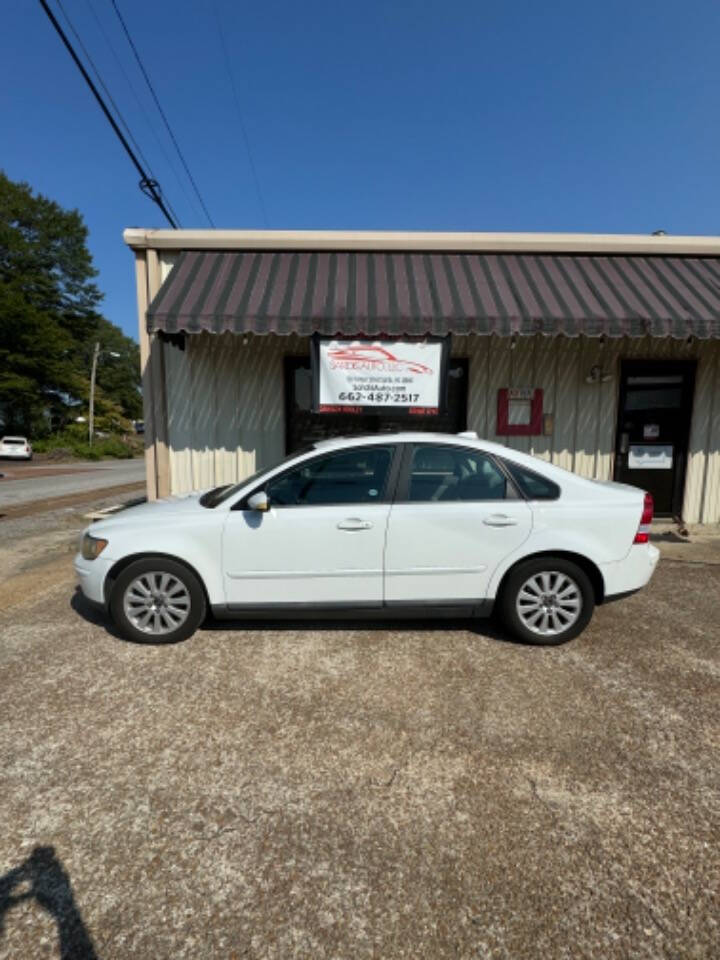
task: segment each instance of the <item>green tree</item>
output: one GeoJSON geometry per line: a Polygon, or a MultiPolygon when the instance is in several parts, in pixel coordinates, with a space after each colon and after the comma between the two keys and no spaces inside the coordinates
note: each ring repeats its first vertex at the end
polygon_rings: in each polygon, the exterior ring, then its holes
{"type": "Polygon", "coordinates": [[[119,352],[122,358],[98,365],[98,405],[116,408],[121,418],[138,418],[142,407],[139,391],[139,354],[137,345],[99,313],[102,295],[94,282],[96,275],[87,245],[87,229],[78,210],[65,210],[53,201],[32,191],[28,184],[13,182],[0,170],[0,419],[4,421],[3,430],[39,436],[64,425],[76,411],[86,414],[92,348],[97,340],[103,349],[119,352]]]}
{"type": "Polygon", "coordinates": [[[102,354],[98,366],[96,382],[99,396],[110,398],[119,406],[124,417],[131,419],[141,419],[143,415],[142,396],[140,390],[140,365],[139,346],[135,341],[123,334],[119,327],[111,323],[104,318],[100,318],[94,337],[101,345],[102,354]],[[117,353],[120,357],[110,357],[110,353],[117,353]]]}

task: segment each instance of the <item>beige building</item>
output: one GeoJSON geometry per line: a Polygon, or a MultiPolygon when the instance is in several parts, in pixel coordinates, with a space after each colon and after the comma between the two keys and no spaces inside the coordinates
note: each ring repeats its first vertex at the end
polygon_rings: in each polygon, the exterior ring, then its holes
{"type": "Polygon", "coordinates": [[[145,407],[147,483],[150,498],[237,481],[321,436],[399,429],[466,430],[542,457],[585,476],[633,483],[654,493],[657,515],[680,516],[688,523],[720,523],[720,237],[184,231],[130,229],[124,235],[135,256],[145,407]],[[407,415],[407,411],[339,413],[313,412],[310,348],[313,336],[399,340],[450,336],[446,407],[436,414],[407,415]],[[533,397],[531,417],[521,411],[528,397],[533,397]]]}

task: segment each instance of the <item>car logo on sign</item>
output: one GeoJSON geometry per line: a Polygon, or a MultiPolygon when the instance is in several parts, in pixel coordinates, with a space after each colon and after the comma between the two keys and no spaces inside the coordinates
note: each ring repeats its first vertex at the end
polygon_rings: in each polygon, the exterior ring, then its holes
{"type": "Polygon", "coordinates": [[[341,369],[367,369],[397,372],[407,372],[417,374],[433,374],[432,368],[417,361],[404,359],[379,346],[369,346],[338,347],[328,351],[328,357],[332,366],[341,369]]]}

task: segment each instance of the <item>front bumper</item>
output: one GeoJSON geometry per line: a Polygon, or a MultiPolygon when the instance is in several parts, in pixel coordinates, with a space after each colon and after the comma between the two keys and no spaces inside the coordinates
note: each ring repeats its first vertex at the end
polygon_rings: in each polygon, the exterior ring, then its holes
{"type": "Polygon", "coordinates": [[[78,580],[80,588],[84,596],[93,603],[106,607],[105,582],[107,575],[113,564],[112,560],[105,559],[101,556],[91,561],[85,560],[79,552],[74,558],[74,567],[78,580]]]}
{"type": "Polygon", "coordinates": [[[648,583],[656,568],[660,553],[656,546],[649,544],[634,544],[624,559],[613,563],[599,564],[603,578],[605,599],[610,599],[616,595],[630,593],[640,589],[648,583]]]}

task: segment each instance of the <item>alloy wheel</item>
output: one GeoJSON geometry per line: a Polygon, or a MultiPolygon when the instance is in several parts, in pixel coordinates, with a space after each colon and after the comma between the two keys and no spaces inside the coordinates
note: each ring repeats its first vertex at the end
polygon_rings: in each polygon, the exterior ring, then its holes
{"type": "Polygon", "coordinates": [[[191,606],[191,598],[188,588],[177,576],[161,571],[151,571],[140,574],[127,586],[123,598],[123,610],[130,623],[141,632],[155,636],[160,636],[172,633],[184,624],[190,614],[191,606]]]}
{"type": "Polygon", "coordinates": [[[523,583],[518,592],[516,602],[516,610],[521,623],[531,632],[540,636],[555,636],[569,630],[577,621],[582,613],[583,605],[582,593],[577,583],[565,572],[549,570],[533,574],[523,583]]]}

